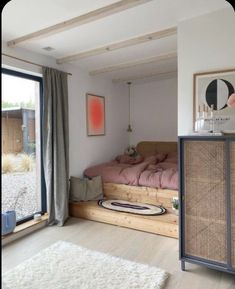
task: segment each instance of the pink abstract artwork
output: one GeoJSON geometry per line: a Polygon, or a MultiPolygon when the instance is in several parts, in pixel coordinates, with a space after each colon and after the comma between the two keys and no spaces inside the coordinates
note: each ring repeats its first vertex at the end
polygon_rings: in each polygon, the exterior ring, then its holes
{"type": "Polygon", "coordinates": [[[95,95],[87,94],[87,132],[88,136],[103,135],[105,134],[105,101],[104,97],[95,95]]]}

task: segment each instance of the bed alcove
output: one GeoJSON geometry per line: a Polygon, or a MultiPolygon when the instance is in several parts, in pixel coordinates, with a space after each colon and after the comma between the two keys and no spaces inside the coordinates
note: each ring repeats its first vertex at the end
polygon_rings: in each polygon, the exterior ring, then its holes
{"type": "MultiPolygon", "coordinates": [[[[115,225],[134,229],[166,236],[176,238],[178,238],[178,217],[174,212],[172,208],[172,197],[178,197],[178,191],[169,189],[162,189],[140,186],[132,186],[123,184],[107,183],[103,183],[104,197],[108,199],[118,199],[135,202],[157,205],[162,205],[167,211],[165,214],[156,216],[143,216],[127,213],[113,211],[105,209],[99,206],[96,201],[78,202],[70,202],[69,208],[71,216],[115,225]]],[[[137,146],[138,153],[143,157],[151,155],[157,152],[168,153],[177,151],[177,142],[148,142],[140,142],[137,146]]]]}

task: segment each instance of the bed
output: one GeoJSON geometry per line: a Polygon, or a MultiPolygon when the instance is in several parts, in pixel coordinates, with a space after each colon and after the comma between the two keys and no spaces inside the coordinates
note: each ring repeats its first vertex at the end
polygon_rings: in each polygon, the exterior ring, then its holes
{"type": "Polygon", "coordinates": [[[138,143],[137,148],[138,154],[143,158],[141,162],[134,164],[120,164],[116,159],[110,162],[91,167],[84,171],[85,176],[92,178],[97,175],[101,175],[103,179],[103,183],[104,197],[108,199],[117,199],[165,206],[167,210],[166,214],[159,216],[138,216],[126,213],[115,212],[101,208],[97,205],[97,201],[70,203],[70,215],[76,217],[120,226],[139,230],[171,237],[178,238],[178,217],[172,209],[172,198],[178,196],[177,147],[177,142],[157,142],[146,141],[138,143]],[[157,156],[158,160],[153,165],[149,160],[153,156],[157,156]],[[133,167],[136,174],[132,174],[133,167]],[[116,178],[115,172],[119,176],[116,178]],[[110,173],[107,175],[107,170],[110,173]],[[130,176],[128,173],[131,171],[130,176]]]}
{"type": "Polygon", "coordinates": [[[102,177],[104,183],[111,183],[135,186],[149,187],[161,189],[169,189],[176,190],[178,189],[177,150],[177,143],[161,142],[140,142],[137,146],[138,157],[134,158],[126,155],[119,155],[114,160],[94,166],[88,168],[84,171],[84,175],[89,178],[92,178],[99,175],[102,177]]]}

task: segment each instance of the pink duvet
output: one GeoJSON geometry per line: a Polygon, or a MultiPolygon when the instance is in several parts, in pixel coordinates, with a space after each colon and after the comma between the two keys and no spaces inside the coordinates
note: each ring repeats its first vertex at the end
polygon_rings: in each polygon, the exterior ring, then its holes
{"type": "Polygon", "coordinates": [[[91,178],[100,175],[104,182],[108,182],[124,184],[128,185],[152,187],[158,188],[171,189],[177,190],[178,188],[177,156],[172,153],[161,158],[154,156],[149,157],[139,161],[135,164],[130,164],[130,162],[124,163],[120,163],[120,157],[110,162],[91,167],[85,170],[84,173],[85,176],[91,178]]]}

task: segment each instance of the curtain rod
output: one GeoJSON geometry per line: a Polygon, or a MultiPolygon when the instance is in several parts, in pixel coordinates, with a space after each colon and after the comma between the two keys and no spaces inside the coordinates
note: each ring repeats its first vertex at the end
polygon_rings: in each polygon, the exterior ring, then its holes
{"type": "MultiPolygon", "coordinates": [[[[2,55],[8,57],[18,60],[23,61],[23,62],[31,64],[42,68],[43,66],[39,64],[26,60],[20,58],[10,55],[3,53],[2,54],[2,55]]],[[[71,73],[65,72],[66,73],[69,75],[73,75],[71,73]]]]}

